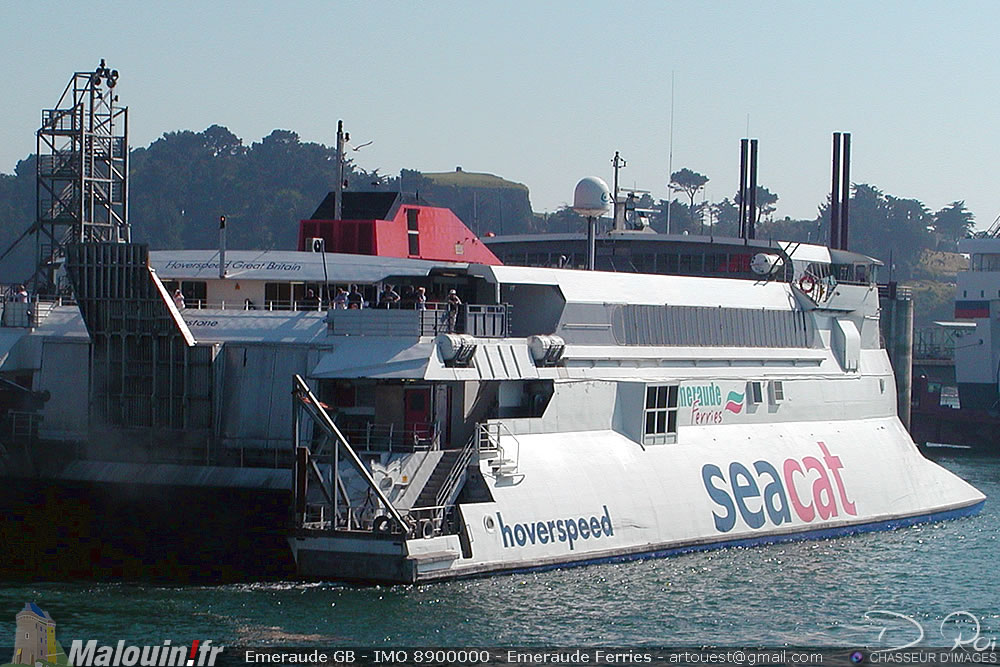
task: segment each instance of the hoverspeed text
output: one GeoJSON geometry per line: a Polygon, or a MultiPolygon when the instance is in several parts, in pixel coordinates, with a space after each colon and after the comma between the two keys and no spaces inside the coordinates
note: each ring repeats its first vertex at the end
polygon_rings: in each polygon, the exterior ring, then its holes
{"type": "Polygon", "coordinates": [[[577,540],[597,539],[614,535],[613,526],[607,506],[605,504],[602,516],[597,516],[518,523],[506,525],[500,512],[496,513],[504,548],[508,548],[530,544],[567,543],[569,550],[574,550],[574,545],[577,540]]]}

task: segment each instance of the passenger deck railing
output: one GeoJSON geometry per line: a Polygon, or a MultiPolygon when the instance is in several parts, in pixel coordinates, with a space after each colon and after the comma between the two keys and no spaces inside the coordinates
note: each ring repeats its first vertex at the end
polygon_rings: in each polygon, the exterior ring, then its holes
{"type": "Polygon", "coordinates": [[[426,309],[416,310],[396,308],[337,309],[329,311],[327,318],[328,335],[432,336],[448,333],[468,334],[478,337],[494,338],[507,336],[509,329],[509,304],[463,304],[455,308],[446,304],[428,303],[426,309]]]}
{"type": "Polygon", "coordinates": [[[360,450],[373,452],[404,453],[419,451],[435,450],[440,448],[440,430],[436,423],[413,423],[401,428],[397,424],[368,422],[364,425],[355,427],[341,427],[341,432],[360,450]]]}

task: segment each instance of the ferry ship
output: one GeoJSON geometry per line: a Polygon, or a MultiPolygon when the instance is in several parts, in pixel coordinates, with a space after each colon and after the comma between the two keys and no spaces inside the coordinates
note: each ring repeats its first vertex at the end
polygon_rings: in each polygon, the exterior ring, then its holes
{"type": "MultiPolygon", "coordinates": [[[[506,265],[451,212],[396,193],[342,193],[343,178],[310,219],[301,221],[296,251],[226,250],[226,219],[221,217],[217,250],[152,251],[129,240],[126,111],[112,92],[119,74],[102,63],[94,72],[77,72],[56,108],[43,111],[39,138],[36,283],[43,295],[12,291],[0,318],[0,574],[35,578],[230,579],[292,576],[405,583],[881,529],[976,513],[986,500],[976,489],[920,456],[897,416],[893,373],[880,341],[876,260],[846,251],[846,230],[831,247],[755,242],[751,216],[740,240],[658,241],[650,246],[653,266],[690,275],[659,275],[506,265]]],[[[755,188],[756,144],[750,140],[750,206],[755,188]]],[[[587,246],[595,247],[595,224],[590,221],[587,246]]],[[[338,124],[338,155],[347,136],[338,124]]]]}
{"type": "MultiPolygon", "coordinates": [[[[713,245],[734,266],[750,262],[767,267],[756,279],[638,274],[503,265],[451,212],[387,193],[345,193],[343,220],[331,220],[328,201],[300,225],[299,251],[147,251],[139,244],[105,243],[70,245],[65,268],[77,302],[5,302],[3,375],[35,404],[12,412],[31,435],[23,450],[7,445],[6,474],[42,486],[70,485],[96,493],[166,494],[161,516],[137,499],[117,509],[143,517],[133,541],[179,530],[205,536],[176,515],[179,506],[227,538],[208,549],[185,549],[181,559],[203,555],[224,563],[248,559],[246,533],[266,526],[272,554],[277,535],[289,535],[281,506],[295,509],[289,541],[297,576],[387,582],[419,582],[485,573],[661,555],[697,549],[839,535],[974,514],[985,501],[976,489],[920,455],[896,415],[894,379],[878,330],[877,261],[852,252],[804,244],[713,245]],[[339,288],[361,294],[363,308],[334,307],[339,288]],[[377,307],[388,286],[403,299],[377,307]]],[[[7,517],[6,547],[51,546],[21,520],[14,529],[7,517]]],[[[140,554],[134,574],[179,556],[116,545],[117,558],[140,554]]],[[[70,530],[64,541],[101,541],[70,530]]]]}
{"type": "Polygon", "coordinates": [[[985,499],[976,489],[921,456],[897,418],[893,374],[879,341],[876,261],[854,253],[796,243],[764,261],[775,267],[787,265],[790,281],[650,275],[471,264],[464,272],[462,290],[492,311],[487,334],[480,321],[444,334],[429,330],[425,312],[331,310],[327,319],[335,350],[315,367],[311,379],[337,379],[338,396],[313,392],[301,377],[295,390],[308,430],[297,437],[297,530],[291,542],[301,576],[413,582],[491,572],[650,556],[706,548],[848,534],[976,513],[985,499]],[[433,422],[424,451],[383,454],[375,461],[339,422],[374,380],[368,404],[375,414],[403,411],[403,430],[426,442],[405,416],[420,405],[420,417],[433,422]],[[390,332],[378,320],[397,319],[401,328],[390,332]]]}

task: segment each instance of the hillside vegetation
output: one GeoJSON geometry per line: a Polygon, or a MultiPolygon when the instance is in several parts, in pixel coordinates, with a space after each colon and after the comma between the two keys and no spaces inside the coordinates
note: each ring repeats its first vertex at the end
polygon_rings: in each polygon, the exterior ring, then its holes
{"type": "MultiPolygon", "coordinates": [[[[228,216],[228,244],[234,248],[294,248],[299,220],[309,217],[336,181],[336,149],[321,144],[302,142],[295,132],[279,129],[249,146],[225,127],[214,125],[201,132],[168,132],[150,145],[130,152],[130,216],[134,239],[157,248],[208,248],[216,246],[218,215],[228,216]]],[[[881,277],[914,285],[919,323],[950,316],[955,274],[965,266],[965,258],[949,250],[973,229],[974,219],[960,199],[934,213],[916,199],[898,198],[870,184],[854,183],[850,203],[850,249],[881,259],[887,265],[881,277]]],[[[504,235],[545,232],[584,232],[587,222],[568,208],[545,214],[533,214],[527,186],[492,174],[462,171],[427,173],[404,169],[397,177],[360,169],[348,158],[345,175],[350,191],[375,190],[410,193],[431,204],[451,208],[475,233],[504,235]]],[[[737,236],[739,196],[715,202],[696,201],[710,178],[685,167],[670,176],[675,199],[655,200],[647,194],[636,201],[636,207],[649,211],[649,220],[654,231],[667,232],[676,233],[737,236]]],[[[20,161],[12,175],[0,174],[0,252],[10,247],[33,223],[35,202],[35,157],[20,161]]],[[[829,234],[829,202],[819,202],[815,219],[801,220],[773,218],[780,195],[758,185],[755,215],[757,237],[826,244],[829,234]]],[[[0,282],[17,282],[31,274],[34,264],[34,238],[28,234],[0,263],[0,282]]]]}

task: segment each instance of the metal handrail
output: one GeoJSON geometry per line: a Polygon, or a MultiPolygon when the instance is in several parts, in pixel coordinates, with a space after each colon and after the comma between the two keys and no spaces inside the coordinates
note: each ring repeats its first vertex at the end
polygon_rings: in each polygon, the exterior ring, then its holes
{"type": "Polygon", "coordinates": [[[468,466],[477,448],[475,438],[471,438],[463,449],[461,455],[456,461],[435,497],[435,504],[439,506],[443,506],[455,490],[465,470],[468,466]]]}
{"type": "Polygon", "coordinates": [[[392,422],[384,423],[367,422],[362,426],[351,428],[340,427],[343,434],[362,451],[383,452],[413,452],[439,449],[440,437],[440,429],[436,422],[421,422],[408,424],[406,429],[400,428],[392,422]]]}
{"type": "Polygon", "coordinates": [[[477,425],[478,449],[497,449],[501,461],[507,460],[511,460],[516,470],[519,460],[519,452],[520,444],[516,437],[503,422],[495,421],[489,421],[477,425]],[[505,450],[500,441],[501,435],[506,435],[512,439],[516,446],[516,450],[514,459],[507,459],[505,450]],[[483,442],[490,443],[489,447],[483,447],[483,442]]]}
{"type": "Polygon", "coordinates": [[[294,374],[293,378],[296,396],[301,404],[319,424],[329,437],[335,438],[337,442],[346,452],[362,478],[383,504],[390,515],[404,533],[408,532],[410,527],[377,484],[352,447],[300,375],[294,374]]]}

